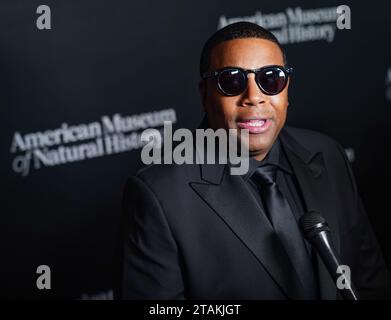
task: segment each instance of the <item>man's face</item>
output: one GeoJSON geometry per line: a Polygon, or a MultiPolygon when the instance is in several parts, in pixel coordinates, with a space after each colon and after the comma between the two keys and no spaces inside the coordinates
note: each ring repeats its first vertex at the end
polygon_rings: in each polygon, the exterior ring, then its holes
{"type": "MultiPolygon", "coordinates": [[[[218,90],[216,81],[212,78],[200,82],[200,90],[203,101],[204,109],[207,114],[209,125],[214,129],[222,128],[229,129],[238,129],[239,138],[240,140],[240,129],[249,128],[249,154],[258,160],[262,160],[270,149],[285,123],[288,104],[288,88],[289,82],[283,91],[276,95],[270,96],[263,93],[259,88],[256,82],[254,73],[249,73],[247,90],[237,96],[226,96],[218,90]],[[262,123],[261,119],[267,119],[264,125],[257,125],[262,123]]],[[[240,67],[244,69],[255,69],[270,65],[284,65],[282,52],[276,44],[268,40],[256,38],[246,38],[226,41],[216,46],[211,53],[210,62],[210,70],[216,70],[225,67],[240,67]]]]}

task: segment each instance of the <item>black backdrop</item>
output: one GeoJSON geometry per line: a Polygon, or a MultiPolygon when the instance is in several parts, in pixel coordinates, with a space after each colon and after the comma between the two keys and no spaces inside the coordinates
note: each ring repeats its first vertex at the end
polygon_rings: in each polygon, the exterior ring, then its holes
{"type": "Polygon", "coordinates": [[[316,16],[325,18],[292,25],[292,16],[288,27],[300,27],[307,30],[323,30],[333,26],[335,33],[330,39],[314,38],[294,41],[293,33],[285,44],[289,65],[296,68],[290,91],[289,124],[323,132],[337,139],[349,154],[362,196],[389,265],[391,261],[390,212],[388,205],[390,173],[388,166],[390,161],[391,71],[391,33],[389,14],[391,7],[387,2],[369,3],[326,1],[205,1],[143,1],[61,0],[51,1],[1,0],[0,7],[1,204],[0,245],[0,296],[4,298],[68,298],[77,299],[108,298],[112,296],[116,241],[118,234],[122,189],[126,178],[140,167],[140,148],[132,146],[110,154],[107,150],[90,159],[52,165],[44,164],[38,153],[94,142],[100,137],[137,139],[141,129],[150,126],[159,126],[162,114],[176,120],[176,126],[194,128],[200,121],[202,113],[197,90],[199,53],[206,38],[218,28],[220,22],[242,17],[257,17],[280,13],[288,19],[287,9],[322,10],[344,4],[351,6],[352,30],[335,30],[335,21],[327,21],[327,15],[316,16]],[[149,112],[158,120],[128,128],[118,126],[113,132],[101,132],[100,136],[79,135],[77,141],[54,143],[44,146],[30,142],[48,135],[48,131],[66,127],[94,124],[107,130],[116,113],[132,122],[149,112]],[[36,268],[40,265],[49,265],[52,275],[52,290],[40,291],[36,288],[36,268]],[[36,27],[37,7],[43,3],[51,8],[51,30],[40,30],[36,27]],[[13,147],[17,135],[31,146],[13,147]]]}

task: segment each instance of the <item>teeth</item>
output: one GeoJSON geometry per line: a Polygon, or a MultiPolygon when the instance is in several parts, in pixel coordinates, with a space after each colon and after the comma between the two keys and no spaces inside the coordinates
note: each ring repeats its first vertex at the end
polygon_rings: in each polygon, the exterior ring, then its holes
{"type": "Polygon", "coordinates": [[[253,127],[259,126],[263,126],[265,122],[265,120],[260,120],[258,121],[252,121],[248,122],[249,127],[250,126],[255,126],[253,127]]]}

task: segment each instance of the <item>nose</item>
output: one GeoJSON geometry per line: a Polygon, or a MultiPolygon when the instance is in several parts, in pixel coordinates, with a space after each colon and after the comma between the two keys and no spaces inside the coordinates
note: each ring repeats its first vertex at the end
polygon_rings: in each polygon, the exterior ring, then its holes
{"type": "Polygon", "coordinates": [[[247,107],[260,105],[260,104],[264,103],[266,98],[265,96],[258,86],[255,79],[255,74],[251,73],[249,74],[248,75],[247,88],[245,92],[243,93],[242,98],[242,105],[247,107]]]}

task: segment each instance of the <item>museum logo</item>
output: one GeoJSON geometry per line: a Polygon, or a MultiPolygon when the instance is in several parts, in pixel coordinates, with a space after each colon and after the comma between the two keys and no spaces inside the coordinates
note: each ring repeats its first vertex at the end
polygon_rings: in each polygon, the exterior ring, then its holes
{"type": "Polygon", "coordinates": [[[10,150],[11,154],[15,155],[12,160],[12,170],[26,177],[33,169],[56,166],[125,152],[141,148],[146,143],[141,140],[142,129],[162,127],[165,121],[176,122],[176,114],[174,109],[164,109],[162,110],[128,116],[124,116],[118,113],[111,115],[103,115],[99,121],[71,125],[65,122],[58,127],[54,129],[43,130],[31,133],[23,133],[19,131],[14,132],[12,139],[10,150]]]}

